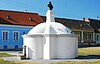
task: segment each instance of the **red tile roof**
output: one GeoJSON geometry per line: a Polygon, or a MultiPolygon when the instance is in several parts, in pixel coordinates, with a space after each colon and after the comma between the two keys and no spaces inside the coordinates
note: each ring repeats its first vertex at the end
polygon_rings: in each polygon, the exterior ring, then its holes
{"type": "Polygon", "coordinates": [[[8,24],[19,25],[30,26],[34,26],[40,23],[44,22],[40,16],[36,13],[24,12],[12,11],[4,10],[0,10],[0,24],[8,24]]]}

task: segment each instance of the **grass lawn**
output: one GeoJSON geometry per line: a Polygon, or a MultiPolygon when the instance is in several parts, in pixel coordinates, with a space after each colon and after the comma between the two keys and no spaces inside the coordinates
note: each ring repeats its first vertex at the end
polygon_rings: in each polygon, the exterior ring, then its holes
{"type": "Polygon", "coordinates": [[[95,60],[97,61],[69,61],[61,62],[51,63],[54,64],[100,64],[100,60],[95,60]]]}
{"type": "Polygon", "coordinates": [[[0,64],[16,64],[14,62],[8,61],[1,59],[0,60],[0,64]]]}
{"type": "Polygon", "coordinates": [[[0,53],[0,57],[6,57],[13,56],[15,55],[11,55],[6,53],[0,53]]]}
{"type": "MultiPolygon", "coordinates": [[[[42,63],[34,62],[21,62],[17,63],[14,64],[40,64],[42,63]]],[[[44,64],[43,62],[42,64],[44,64]]]]}
{"type": "Polygon", "coordinates": [[[100,55],[100,47],[88,47],[86,48],[78,48],[78,55],[81,56],[94,55],[100,55]]]}

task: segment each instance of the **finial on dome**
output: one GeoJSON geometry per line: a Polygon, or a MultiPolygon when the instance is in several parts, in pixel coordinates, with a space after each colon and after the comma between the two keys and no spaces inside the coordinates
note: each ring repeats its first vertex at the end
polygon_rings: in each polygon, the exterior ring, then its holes
{"type": "Polygon", "coordinates": [[[51,10],[53,9],[53,4],[52,6],[51,0],[48,5],[50,11],[51,10]]]}

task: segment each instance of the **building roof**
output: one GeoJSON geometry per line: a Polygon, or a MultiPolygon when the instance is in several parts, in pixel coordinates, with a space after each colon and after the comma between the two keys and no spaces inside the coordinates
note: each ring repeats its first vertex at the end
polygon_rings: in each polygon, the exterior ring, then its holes
{"type": "MultiPolygon", "coordinates": [[[[84,21],[80,20],[69,19],[61,18],[55,18],[55,21],[61,23],[71,29],[80,30],[94,30],[89,24],[84,21]]],[[[40,16],[42,17],[45,22],[46,20],[45,16],[40,16]]]]}
{"type": "Polygon", "coordinates": [[[88,20],[90,24],[95,30],[95,32],[100,32],[98,31],[100,28],[100,20],[99,20],[88,18],[88,20]]]}
{"type": "Polygon", "coordinates": [[[42,18],[38,15],[38,13],[22,12],[14,11],[3,10],[0,10],[0,24],[9,24],[18,25],[31,26],[37,26],[35,25],[39,24],[43,22],[42,18]]]}
{"type": "Polygon", "coordinates": [[[42,23],[32,28],[28,33],[29,35],[36,34],[71,34],[73,32],[71,30],[62,24],[60,23],[55,22],[51,22],[47,23],[49,22],[45,22],[43,23],[42,23]],[[59,26],[59,27],[58,28],[58,26],[59,26]]]}

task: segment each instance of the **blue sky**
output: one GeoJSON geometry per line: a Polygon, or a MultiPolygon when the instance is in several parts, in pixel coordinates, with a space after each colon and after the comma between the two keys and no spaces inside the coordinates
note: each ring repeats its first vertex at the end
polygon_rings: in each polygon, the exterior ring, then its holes
{"type": "Polygon", "coordinates": [[[86,18],[90,18],[97,19],[97,17],[98,15],[100,20],[100,0],[0,0],[0,9],[3,10],[7,10],[22,11],[27,10],[28,12],[39,13],[41,15],[45,15],[48,8],[47,7],[48,2],[51,1],[54,7],[53,11],[56,17],[60,17],[74,19],[81,19],[85,17],[86,18]]]}

